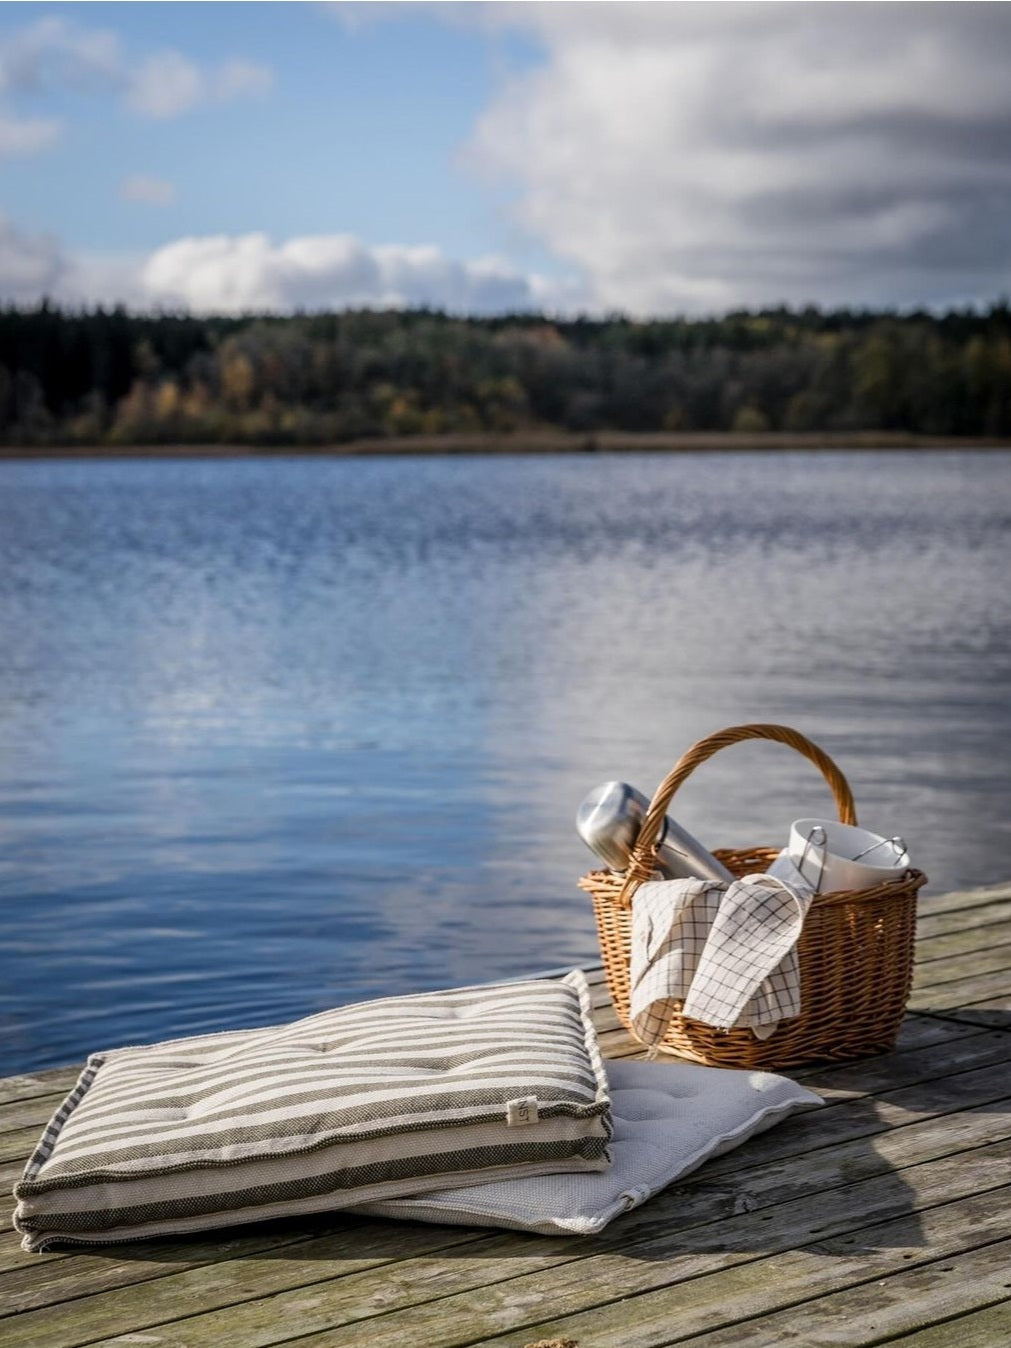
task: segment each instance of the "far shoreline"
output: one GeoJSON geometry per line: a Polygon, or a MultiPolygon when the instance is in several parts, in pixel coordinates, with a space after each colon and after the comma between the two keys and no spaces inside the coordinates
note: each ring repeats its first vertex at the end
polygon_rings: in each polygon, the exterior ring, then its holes
{"type": "Polygon", "coordinates": [[[1011,439],[939,436],[877,431],[800,433],[790,432],[605,432],[583,433],[552,432],[459,434],[380,437],[324,445],[180,444],[24,446],[0,445],[0,460],[119,459],[209,459],[289,457],[332,457],[573,454],[650,452],[655,453],[816,451],[945,450],[1010,450],[1011,439]]]}

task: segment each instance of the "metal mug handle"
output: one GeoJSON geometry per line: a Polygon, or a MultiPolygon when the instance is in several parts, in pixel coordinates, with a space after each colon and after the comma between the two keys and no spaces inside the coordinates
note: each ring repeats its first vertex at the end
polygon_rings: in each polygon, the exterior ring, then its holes
{"type": "Polygon", "coordinates": [[[893,863],[909,851],[903,837],[896,835],[890,838],[882,839],[866,848],[849,860],[858,861],[884,846],[891,845],[894,850],[893,863]]]}
{"type": "Polygon", "coordinates": [[[827,848],[827,837],[825,829],[820,825],[813,825],[807,836],[797,866],[798,871],[811,886],[815,893],[819,892],[824,874],[827,848]],[[818,871],[817,879],[812,882],[805,872],[804,867],[808,856],[809,850],[813,852],[816,848],[821,850],[817,853],[818,871]]]}

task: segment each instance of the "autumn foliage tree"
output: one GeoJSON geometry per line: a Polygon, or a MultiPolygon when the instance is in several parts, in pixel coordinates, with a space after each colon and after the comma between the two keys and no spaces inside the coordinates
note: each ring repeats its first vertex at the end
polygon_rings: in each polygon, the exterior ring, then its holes
{"type": "Polygon", "coordinates": [[[131,315],[121,309],[72,312],[48,306],[0,309],[0,441],[15,445],[241,444],[311,446],[384,436],[518,434],[554,429],[570,431],[906,432],[948,437],[1011,435],[1011,313],[1004,302],[982,311],[911,314],[774,310],[698,320],[550,319],[536,314],[467,319],[425,310],[198,318],[187,315],[131,315]]]}

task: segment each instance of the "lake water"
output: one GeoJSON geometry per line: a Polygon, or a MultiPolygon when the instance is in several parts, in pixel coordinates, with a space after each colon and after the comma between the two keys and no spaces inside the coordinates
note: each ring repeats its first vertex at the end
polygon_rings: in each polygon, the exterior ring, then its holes
{"type": "MultiPolygon", "coordinates": [[[[910,452],[27,463],[0,465],[0,1074],[78,1060],[95,1049],[217,1028],[272,1023],[363,997],[511,976],[596,958],[591,908],[574,881],[593,862],[572,828],[576,803],[594,783],[617,775],[650,792],[685,748],[707,732],[749,719],[788,722],[824,745],[848,775],[865,825],[904,836],[935,891],[1004,880],[1011,876],[1011,608],[1008,581],[1011,454],[910,452]]],[[[709,846],[780,842],[794,817],[831,812],[831,797],[815,768],[780,745],[745,744],[716,756],[684,786],[671,811],[709,846]]]]}

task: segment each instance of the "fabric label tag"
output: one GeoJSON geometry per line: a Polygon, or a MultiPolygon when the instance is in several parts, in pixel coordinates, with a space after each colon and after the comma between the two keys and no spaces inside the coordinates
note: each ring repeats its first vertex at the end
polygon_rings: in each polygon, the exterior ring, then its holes
{"type": "Polygon", "coordinates": [[[506,1118],[507,1126],[523,1126],[537,1123],[539,1119],[537,1096],[529,1096],[508,1101],[506,1105],[506,1118]]]}

